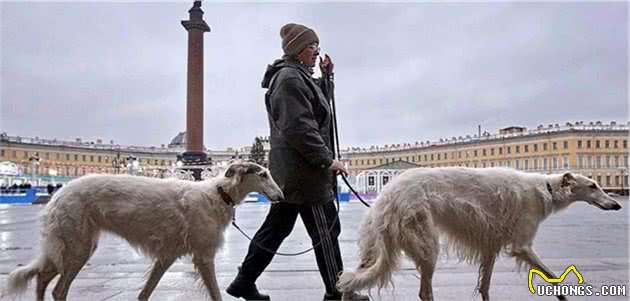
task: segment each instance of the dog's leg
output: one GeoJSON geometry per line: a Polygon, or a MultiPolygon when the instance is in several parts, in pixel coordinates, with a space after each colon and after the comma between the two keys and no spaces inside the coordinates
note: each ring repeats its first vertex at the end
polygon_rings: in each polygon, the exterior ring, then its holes
{"type": "Polygon", "coordinates": [[[219,287],[217,281],[215,273],[214,257],[215,257],[213,252],[204,256],[199,256],[197,255],[193,256],[193,263],[200,274],[202,279],[210,294],[211,299],[215,301],[221,301],[222,299],[219,287]]]}
{"type": "Polygon", "coordinates": [[[408,226],[403,230],[408,236],[404,238],[408,241],[403,248],[405,254],[413,260],[421,276],[419,296],[422,301],[429,301],[433,300],[432,284],[432,280],[439,252],[439,239],[435,228],[428,222],[424,222],[408,226]]]}
{"type": "Polygon", "coordinates": [[[492,254],[493,255],[484,256],[481,262],[479,273],[479,291],[482,297],[482,300],[487,301],[489,300],[489,291],[491,279],[492,274],[494,265],[496,260],[496,255],[492,254]]]}
{"type": "Polygon", "coordinates": [[[148,299],[154,290],[158,283],[161,278],[166,271],[174,262],[176,258],[174,256],[173,258],[159,259],[155,261],[148,279],[143,289],[137,298],[140,300],[148,300],[148,299]]]}
{"type": "Polygon", "coordinates": [[[46,289],[48,285],[59,273],[53,263],[48,260],[43,269],[37,275],[36,297],[38,301],[43,301],[44,299],[46,289]]]}
{"type": "MultiPolygon", "coordinates": [[[[536,253],[530,245],[521,249],[515,252],[512,252],[512,255],[525,262],[533,268],[540,270],[545,273],[547,277],[554,278],[558,278],[540,259],[536,253]]],[[[560,300],[569,300],[563,295],[555,296],[560,300]]],[[[554,285],[558,285],[556,282],[554,285]]]]}
{"type": "Polygon", "coordinates": [[[75,245],[71,248],[66,248],[61,255],[63,260],[60,277],[52,293],[55,300],[66,300],[68,291],[71,284],[81,269],[89,259],[93,252],[94,248],[94,242],[76,241],[72,244],[67,245],[75,245]]]}

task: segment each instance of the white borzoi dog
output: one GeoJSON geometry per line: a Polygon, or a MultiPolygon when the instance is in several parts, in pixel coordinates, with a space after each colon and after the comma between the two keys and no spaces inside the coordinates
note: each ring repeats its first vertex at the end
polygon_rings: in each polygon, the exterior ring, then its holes
{"type": "Polygon", "coordinates": [[[551,175],[532,174],[504,168],[475,169],[471,168],[418,168],[404,172],[385,186],[362,224],[359,232],[360,264],[356,271],[343,273],[337,284],[339,291],[344,292],[374,287],[383,288],[391,281],[391,274],[397,267],[401,251],[412,259],[421,275],[421,282],[419,295],[422,300],[433,300],[432,279],[439,250],[439,234],[443,233],[448,239],[450,248],[463,260],[480,264],[478,288],[483,300],[489,300],[488,292],[494,263],[501,250],[516,258],[517,262],[539,269],[551,277],[556,278],[555,274],[542,262],[531,247],[539,225],[547,216],[564,208],[577,201],[584,201],[603,210],[617,210],[622,207],[603,192],[596,182],[583,176],[570,173],[551,175]]]}
{"type": "Polygon", "coordinates": [[[37,277],[36,298],[43,301],[46,287],[56,275],[60,277],[52,293],[55,300],[65,300],[71,283],[80,270],[94,252],[101,232],[110,232],[127,240],[130,244],[155,260],[147,281],[138,298],[142,300],[147,300],[163,275],[176,259],[184,255],[191,255],[194,265],[213,300],[222,300],[215,274],[214,258],[224,239],[223,232],[233,219],[234,209],[248,193],[256,191],[264,194],[274,201],[283,199],[283,193],[273,180],[268,170],[257,164],[246,162],[238,162],[230,165],[224,174],[206,181],[196,182],[173,179],[159,179],[133,176],[91,175],[72,181],[55,194],[45,209],[41,225],[41,253],[33,262],[12,272],[9,276],[7,288],[8,295],[18,294],[25,290],[31,277],[37,277]]]}

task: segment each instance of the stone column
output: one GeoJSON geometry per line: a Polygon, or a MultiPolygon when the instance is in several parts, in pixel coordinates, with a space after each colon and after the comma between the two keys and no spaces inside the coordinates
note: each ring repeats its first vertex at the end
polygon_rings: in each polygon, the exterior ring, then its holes
{"type": "Polygon", "coordinates": [[[194,1],[193,7],[189,11],[189,20],[185,20],[181,22],[184,27],[188,32],[188,59],[187,82],[186,150],[181,157],[185,167],[190,167],[196,180],[200,180],[200,176],[201,168],[210,163],[204,150],[203,143],[203,52],[204,33],[210,31],[210,28],[203,19],[203,12],[201,9],[201,1],[194,1]]]}

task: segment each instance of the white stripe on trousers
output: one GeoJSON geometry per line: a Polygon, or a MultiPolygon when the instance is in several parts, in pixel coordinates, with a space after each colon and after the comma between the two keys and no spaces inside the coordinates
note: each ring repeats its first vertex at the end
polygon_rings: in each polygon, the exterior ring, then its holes
{"type": "Polygon", "coordinates": [[[321,217],[323,222],[326,226],[326,233],[325,238],[329,241],[329,245],[328,251],[330,252],[331,258],[333,258],[332,262],[335,269],[335,272],[339,271],[336,260],[335,253],[333,246],[332,238],[330,235],[330,229],[328,226],[327,219],[323,210],[323,206],[319,206],[320,215],[321,217]]]}
{"type": "Polygon", "coordinates": [[[317,207],[317,209],[321,209],[321,206],[313,206],[312,211],[314,219],[320,238],[322,251],[327,268],[328,272],[329,281],[329,285],[333,288],[335,287],[334,278],[332,273],[335,273],[331,270],[335,267],[334,266],[329,257],[327,250],[329,245],[327,237],[328,230],[326,225],[322,230],[321,224],[319,220],[319,216],[318,211],[315,207],[317,207]]]}

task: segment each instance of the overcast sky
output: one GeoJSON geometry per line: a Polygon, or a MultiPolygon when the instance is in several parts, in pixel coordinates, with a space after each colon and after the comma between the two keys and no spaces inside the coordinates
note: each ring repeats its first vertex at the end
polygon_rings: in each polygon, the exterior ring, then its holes
{"type": "MultiPolygon", "coordinates": [[[[302,23],[314,28],[320,36],[322,51],[330,54],[336,65],[336,96],[342,147],[379,145],[430,140],[477,133],[477,125],[492,133],[505,126],[518,125],[534,128],[539,124],[585,121],[628,121],[628,3],[307,3],[219,3],[203,1],[204,18],[213,31],[205,34],[205,146],[213,150],[250,145],[256,135],[269,135],[261,84],[265,66],[281,55],[279,28],[287,22],[302,23]]],[[[187,33],[179,21],[187,19],[192,0],[173,3],[1,3],[1,68],[0,130],[15,135],[73,140],[78,137],[89,140],[100,138],[122,144],[157,146],[168,143],[178,132],[185,130],[187,33]]]]}

